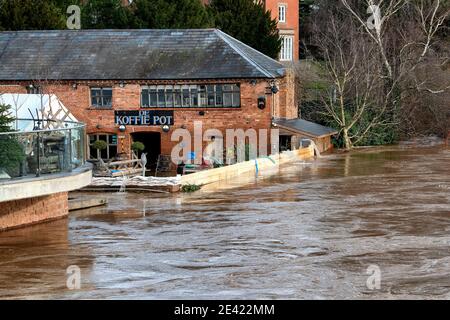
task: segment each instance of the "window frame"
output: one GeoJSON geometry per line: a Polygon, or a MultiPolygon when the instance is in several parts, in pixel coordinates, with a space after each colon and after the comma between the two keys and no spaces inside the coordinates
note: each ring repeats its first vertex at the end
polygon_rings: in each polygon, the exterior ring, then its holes
{"type": "Polygon", "coordinates": [[[209,83],[207,84],[193,84],[171,85],[149,85],[141,86],[141,108],[181,109],[182,108],[188,109],[197,108],[222,108],[241,108],[241,96],[240,83],[209,83]],[[152,104],[151,94],[156,91],[156,100],[152,104]],[[225,104],[225,96],[229,97],[229,104],[225,104]],[[163,101],[159,100],[164,97],[163,101]]]}
{"type": "Polygon", "coordinates": [[[27,85],[26,88],[27,94],[43,94],[43,91],[42,86],[36,85],[27,85]]]}
{"type": "Polygon", "coordinates": [[[92,158],[91,155],[91,148],[94,141],[100,140],[100,136],[106,136],[106,141],[104,140],[107,144],[107,148],[105,149],[107,156],[107,158],[102,158],[102,160],[109,160],[115,157],[118,153],[118,135],[114,133],[95,133],[91,134],[87,134],[88,148],[88,153],[89,159],[94,160],[101,158],[101,154],[102,150],[100,150],[96,149],[97,154],[97,158],[92,158]],[[111,156],[111,152],[110,147],[115,147],[116,149],[116,154],[115,154],[111,156]],[[109,141],[111,136],[115,136],[115,144],[109,141]],[[91,142],[91,136],[94,136],[95,138],[93,142],[91,142]]]}
{"type": "Polygon", "coordinates": [[[278,22],[282,23],[286,23],[286,18],[287,8],[286,4],[279,4],[278,9],[278,22]]]}
{"type": "Polygon", "coordinates": [[[112,109],[113,107],[113,87],[102,87],[98,86],[100,87],[90,87],[90,104],[91,108],[102,109],[112,109]],[[100,93],[99,97],[101,100],[101,105],[99,105],[93,104],[93,91],[95,90],[100,91],[100,93]],[[111,91],[110,100],[111,101],[109,105],[105,105],[104,103],[105,95],[102,93],[107,90],[111,91]]]}
{"type": "Polygon", "coordinates": [[[294,53],[293,54],[294,45],[293,47],[294,40],[294,36],[290,35],[281,35],[282,41],[282,46],[280,52],[280,61],[293,61],[293,57],[294,53]]]}

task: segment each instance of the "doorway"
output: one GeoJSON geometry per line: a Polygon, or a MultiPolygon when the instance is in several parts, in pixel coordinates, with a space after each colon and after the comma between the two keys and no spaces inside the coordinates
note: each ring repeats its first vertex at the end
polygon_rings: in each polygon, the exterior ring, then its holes
{"type": "Polygon", "coordinates": [[[155,171],[157,160],[161,152],[161,134],[158,132],[140,132],[136,133],[131,133],[132,138],[132,142],[140,142],[144,144],[145,148],[143,151],[138,151],[138,157],[140,158],[142,152],[147,154],[147,163],[146,167],[148,170],[155,171]]]}

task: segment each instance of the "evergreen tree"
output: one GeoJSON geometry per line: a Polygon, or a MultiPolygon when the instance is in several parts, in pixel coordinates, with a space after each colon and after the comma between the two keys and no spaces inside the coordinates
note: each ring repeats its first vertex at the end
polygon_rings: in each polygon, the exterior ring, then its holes
{"type": "Polygon", "coordinates": [[[82,29],[131,29],[136,27],[136,20],[132,10],[129,6],[124,6],[122,0],[90,0],[81,5],[82,16],[81,23],[82,29]]]}
{"type": "Polygon", "coordinates": [[[4,132],[11,131],[9,124],[14,121],[14,119],[11,115],[9,111],[10,107],[11,106],[7,105],[0,104],[0,132],[4,132]]]}
{"type": "Polygon", "coordinates": [[[252,0],[212,0],[208,8],[214,20],[215,27],[247,44],[248,45],[273,58],[277,58],[281,48],[281,40],[278,32],[276,19],[272,19],[270,12],[265,10],[264,6],[260,2],[256,2],[252,0]]]}
{"type": "MultiPolygon", "coordinates": [[[[25,158],[24,151],[22,146],[17,140],[15,136],[7,135],[0,135],[0,173],[4,171],[11,176],[18,176],[20,173],[20,167],[22,162],[25,158]]],[[[7,132],[12,130],[9,125],[14,119],[9,112],[10,106],[0,104],[0,132],[7,132]]]]}
{"type": "Polygon", "coordinates": [[[135,0],[132,5],[140,28],[173,29],[204,28],[212,26],[211,20],[206,9],[200,0],[135,0]]]}
{"type": "Polygon", "coordinates": [[[64,12],[53,1],[25,0],[0,0],[0,30],[49,30],[66,28],[66,20],[64,12]]]}

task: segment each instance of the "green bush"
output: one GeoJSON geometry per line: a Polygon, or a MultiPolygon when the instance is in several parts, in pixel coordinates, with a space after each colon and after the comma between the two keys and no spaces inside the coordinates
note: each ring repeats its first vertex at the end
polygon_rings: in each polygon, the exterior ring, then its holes
{"type": "Polygon", "coordinates": [[[201,189],[201,186],[193,184],[186,184],[181,187],[181,191],[185,193],[191,193],[197,191],[201,189]]]}
{"type": "Polygon", "coordinates": [[[99,150],[105,150],[107,147],[107,143],[105,141],[101,140],[98,140],[93,143],[92,147],[99,150]]]}
{"type": "Polygon", "coordinates": [[[14,136],[6,135],[2,135],[0,138],[0,171],[3,170],[12,177],[20,175],[20,168],[25,158],[25,154],[22,145],[18,142],[14,136]]]}
{"type": "Polygon", "coordinates": [[[145,149],[145,145],[141,142],[137,141],[132,143],[131,148],[134,151],[143,151],[145,149]]]}

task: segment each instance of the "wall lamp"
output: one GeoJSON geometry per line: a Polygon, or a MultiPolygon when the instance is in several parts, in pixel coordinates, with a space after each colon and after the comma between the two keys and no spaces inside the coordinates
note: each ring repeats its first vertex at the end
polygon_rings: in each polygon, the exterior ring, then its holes
{"type": "Polygon", "coordinates": [[[78,85],[76,84],[78,83],[73,83],[72,86],[73,89],[76,90],[78,85]]]}
{"type": "Polygon", "coordinates": [[[274,95],[275,94],[279,92],[279,88],[275,85],[277,84],[272,84],[271,87],[271,91],[274,95]]]}
{"type": "Polygon", "coordinates": [[[163,125],[162,128],[163,132],[167,133],[168,132],[170,131],[170,126],[168,125],[163,125]]]}
{"type": "Polygon", "coordinates": [[[124,125],[120,125],[119,128],[120,133],[121,132],[125,132],[126,130],[126,126],[124,125]]]}
{"type": "Polygon", "coordinates": [[[122,81],[119,83],[119,87],[122,88],[124,88],[126,84],[126,82],[122,81]]]}

